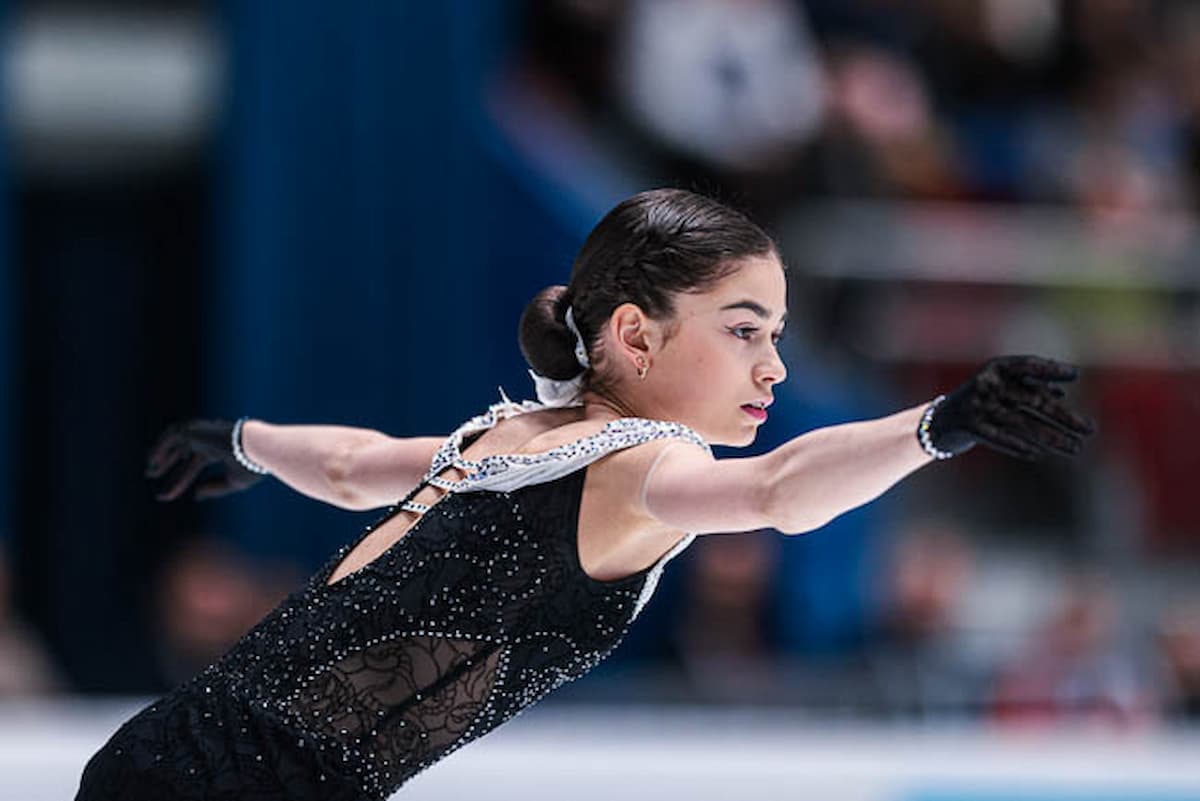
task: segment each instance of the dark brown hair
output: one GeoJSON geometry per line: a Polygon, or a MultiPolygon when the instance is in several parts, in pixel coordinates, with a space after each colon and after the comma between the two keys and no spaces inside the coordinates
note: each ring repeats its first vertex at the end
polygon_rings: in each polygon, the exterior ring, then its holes
{"type": "Polygon", "coordinates": [[[659,189],[639,193],[619,203],[593,228],[574,261],[569,284],[548,287],[537,294],[524,311],[519,324],[520,348],[534,372],[560,381],[575,378],[583,369],[574,355],[575,338],[564,322],[568,306],[587,346],[591,365],[584,378],[584,388],[601,391],[599,376],[595,373],[597,336],[612,313],[622,303],[633,302],[655,321],[669,320],[675,313],[674,295],[683,292],[703,292],[736,270],[738,259],[778,253],[771,236],[742,213],[708,197],[680,189],[659,189]]]}

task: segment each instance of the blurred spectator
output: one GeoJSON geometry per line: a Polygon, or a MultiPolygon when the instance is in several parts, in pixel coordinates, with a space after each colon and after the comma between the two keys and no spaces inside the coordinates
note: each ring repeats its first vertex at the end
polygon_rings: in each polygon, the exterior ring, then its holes
{"type": "Polygon", "coordinates": [[[818,146],[816,187],[831,194],[855,196],[900,195],[928,198],[947,198],[959,196],[963,191],[955,159],[955,144],[937,122],[924,81],[916,66],[897,54],[867,44],[843,43],[831,49],[828,61],[830,93],[829,119],[818,146]]]}
{"type": "Polygon", "coordinates": [[[64,682],[58,669],[53,665],[34,632],[17,619],[9,604],[10,588],[8,561],[4,549],[0,545],[0,698],[50,693],[65,689],[64,682]]]}
{"type": "Polygon", "coordinates": [[[824,87],[821,66],[801,7],[787,0],[760,0],[750,3],[733,0],[631,0],[616,76],[621,97],[633,121],[670,148],[695,157],[722,170],[763,172],[787,162],[796,149],[812,138],[823,114],[824,87]]]}
{"type": "Polygon", "coordinates": [[[1187,195],[1193,215],[1200,210],[1200,6],[1194,3],[1181,2],[1170,5],[1164,26],[1165,40],[1163,44],[1164,73],[1171,97],[1178,103],[1182,126],[1183,165],[1187,183],[1187,195]]]}
{"type": "Polygon", "coordinates": [[[971,714],[984,681],[981,669],[971,664],[954,633],[965,590],[974,569],[974,555],[968,542],[956,527],[946,522],[921,521],[897,533],[884,575],[883,610],[878,636],[869,651],[874,683],[879,689],[882,707],[890,713],[923,718],[971,714]]]}
{"type": "Polygon", "coordinates": [[[286,568],[270,572],[259,571],[229,545],[213,539],[201,539],[188,544],[168,563],[160,582],[158,608],[159,624],[161,628],[159,660],[164,682],[172,687],[189,678],[214,661],[279,603],[299,581],[296,571],[286,568]]]}
{"type": "Polygon", "coordinates": [[[595,122],[619,111],[642,138],[610,141],[673,164],[660,172],[643,160],[644,178],[698,179],[744,195],[746,204],[759,208],[758,196],[779,194],[772,207],[820,194],[1031,200],[1075,203],[1108,224],[1119,224],[1129,216],[1195,205],[1200,163],[1200,85],[1194,65],[1200,33],[1200,13],[1188,2],[1134,3],[1121,0],[923,0],[903,4],[845,1],[630,0],[603,2],[527,0],[525,46],[542,69],[543,86],[573,96],[595,122]],[[817,145],[816,174],[798,168],[817,145]]]}
{"type": "Polygon", "coordinates": [[[1168,717],[1179,722],[1195,723],[1200,721],[1200,596],[1194,596],[1190,600],[1174,602],[1163,611],[1157,629],[1158,644],[1162,655],[1166,673],[1165,710],[1168,717]]]}
{"type": "MultiPolygon", "coordinates": [[[[939,510],[988,522],[1019,548],[1054,531],[1056,542],[1133,560],[1154,546],[1194,559],[1196,506],[1186,491],[1198,452],[1179,434],[1196,414],[1192,361],[1196,314],[1190,276],[1200,169],[1200,5],[1182,0],[886,0],[527,0],[527,46],[542,73],[525,80],[610,159],[602,163],[632,185],[687,185],[730,197],[790,242],[788,225],[836,198],[831,207],[886,208],[902,230],[924,233],[916,218],[954,209],[968,235],[880,262],[903,280],[829,281],[825,295],[815,293],[804,260],[826,259],[850,275],[871,275],[874,259],[853,248],[793,249],[792,320],[809,325],[830,368],[808,373],[809,359],[788,359],[792,373],[778,395],[800,394],[799,413],[775,416],[755,447],[769,447],[810,428],[883,412],[838,401],[828,415],[813,414],[814,396],[840,393],[838,377],[861,356],[868,366],[847,382],[846,397],[882,398],[881,386],[865,392],[860,376],[881,376],[880,360],[898,359],[912,395],[953,383],[965,353],[1042,351],[1086,365],[1111,426],[1104,449],[1132,475],[1100,488],[1094,462],[1030,468],[973,457],[953,473],[965,488],[987,472],[987,497],[962,491],[962,507],[939,510]],[[936,262],[947,250],[968,276],[973,262],[1035,264],[1031,270],[978,272],[991,288],[945,282],[936,262]],[[1101,287],[1126,252],[1137,254],[1129,262],[1132,291],[1095,292],[1084,272],[1095,265],[1101,287]],[[976,216],[969,204],[905,204],[907,200],[1011,203],[976,216]],[[1065,503],[1044,504],[1048,482],[1065,503]],[[1086,287],[1070,295],[1041,281],[1086,287]],[[1104,525],[1078,524],[1084,507],[1104,525]],[[849,321],[834,331],[822,318],[849,321]],[[886,341],[890,357],[870,346],[886,341]]],[[[874,558],[879,502],[836,521],[814,538],[775,539],[779,551],[768,574],[757,573],[758,537],[698,543],[678,608],[687,612],[677,647],[702,692],[718,694],[743,649],[753,676],[766,657],[793,654],[808,668],[829,654],[840,677],[860,655],[884,708],[920,716],[992,712],[1002,721],[1104,720],[1125,725],[1151,717],[1155,699],[1129,644],[1115,641],[1116,591],[1080,583],[1029,643],[1029,656],[993,669],[1008,637],[1022,636],[1018,614],[977,630],[957,618],[972,578],[983,580],[993,558],[945,523],[920,523],[899,538],[878,590],[866,578],[874,558]],[[758,597],[770,584],[765,643],[758,597]],[[883,619],[869,605],[874,592],[881,600],[883,619]]],[[[1179,696],[1171,708],[1194,716],[1190,628],[1173,617],[1162,624],[1160,643],[1179,696]]],[[[865,224],[862,239],[885,250],[890,241],[865,224]]],[[[936,474],[926,473],[899,491],[912,493],[936,474]]],[[[857,681],[855,699],[867,697],[871,684],[857,681]]]]}
{"type": "Polygon", "coordinates": [[[1032,725],[1077,724],[1121,728],[1137,727],[1153,720],[1158,699],[1130,653],[1117,647],[1117,600],[1098,576],[1082,576],[1068,581],[1056,610],[1035,633],[1024,654],[999,671],[991,706],[993,718],[1001,724],[1032,725]]]}
{"type": "Polygon", "coordinates": [[[778,551],[778,532],[767,530],[753,533],[705,536],[693,545],[695,549],[675,638],[680,665],[693,690],[704,700],[730,700],[741,701],[768,700],[780,681],[767,638],[768,604],[774,590],[771,580],[778,551]]]}
{"type": "Polygon", "coordinates": [[[537,84],[558,102],[575,103],[592,112],[611,102],[611,64],[613,44],[625,4],[622,0],[526,0],[523,14],[525,30],[525,56],[531,63],[525,66],[535,71],[537,84]]]}

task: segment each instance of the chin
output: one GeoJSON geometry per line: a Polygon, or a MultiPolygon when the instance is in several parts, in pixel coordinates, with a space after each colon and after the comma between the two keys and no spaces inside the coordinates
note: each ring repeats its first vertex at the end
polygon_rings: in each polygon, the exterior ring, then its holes
{"type": "Polygon", "coordinates": [[[730,428],[730,427],[708,433],[700,427],[693,425],[692,427],[710,445],[717,445],[731,447],[745,447],[753,444],[757,437],[758,426],[730,428]]]}
{"type": "Polygon", "coordinates": [[[711,444],[733,447],[745,447],[753,444],[757,436],[757,426],[749,431],[742,430],[732,434],[728,434],[717,438],[706,440],[711,444]]]}

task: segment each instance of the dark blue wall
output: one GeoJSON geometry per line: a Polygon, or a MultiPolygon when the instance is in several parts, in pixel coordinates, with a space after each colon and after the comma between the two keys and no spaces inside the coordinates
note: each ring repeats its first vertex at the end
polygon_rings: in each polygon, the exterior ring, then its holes
{"type": "MultiPolygon", "coordinates": [[[[279,423],[329,422],[375,427],[398,435],[443,434],[498,399],[498,384],[516,398],[533,396],[516,341],[517,322],[527,300],[546,284],[566,282],[572,256],[593,219],[572,230],[504,159],[481,110],[486,79],[504,53],[508,15],[475,3],[377,3],[340,6],[317,0],[297,0],[285,15],[261,3],[237,2],[226,5],[231,58],[230,111],[220,150],[216,216],[220,239],[208,298],[205,396],[211,414],[232,417],[246,414],[279,423]]],[[[315,504],[271,481],[214,507],[214,526],[260,553],[298,553],[311,568],[363,522],[343,511],[315,504]]]]}
{"type": "MultiPolygon", "coordinates": [[[[9,543],[13,538],[13,466],[16,444],[15,438],[16,422],[13,418],[15,408],[17,337],[16,271],[11,249],[11,187],[8,168],[8,129],[6,124],[0,128],[0,546],[9,543]]],[[[0,0],[0,31],[6,30],[6,3],[0,0]]],[[[7,111],[0,105],[0,120],[6,119],[7,111]]]]}

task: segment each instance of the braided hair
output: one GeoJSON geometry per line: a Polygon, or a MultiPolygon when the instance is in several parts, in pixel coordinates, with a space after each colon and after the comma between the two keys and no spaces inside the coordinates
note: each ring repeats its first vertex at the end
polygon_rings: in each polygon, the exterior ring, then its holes
{"type": "Polygon", "coordinates": [[[670,325],[677,293],[705,291],[738,269],[739,259],[778,253],[776,244],[764,230],[740,212],[706,196],[680,189],[664,188],[639,193],[617,204],[591,231],[575,259],[568,285],[553,285],[540,291],[526,307],[519,324],[520,348],[534,372],[556,380],[570,380],[585,371],[583,388],[604,394],[612,380],[602,374],[599,334],[614,310],[623,303],[634,303],[653,320],[667,323],[667,339],[678,330],[670,325]],[[575,338],[564,320],[568,306],[587,348],[591,367],[583,368],[574,356],[575,338]]]}

